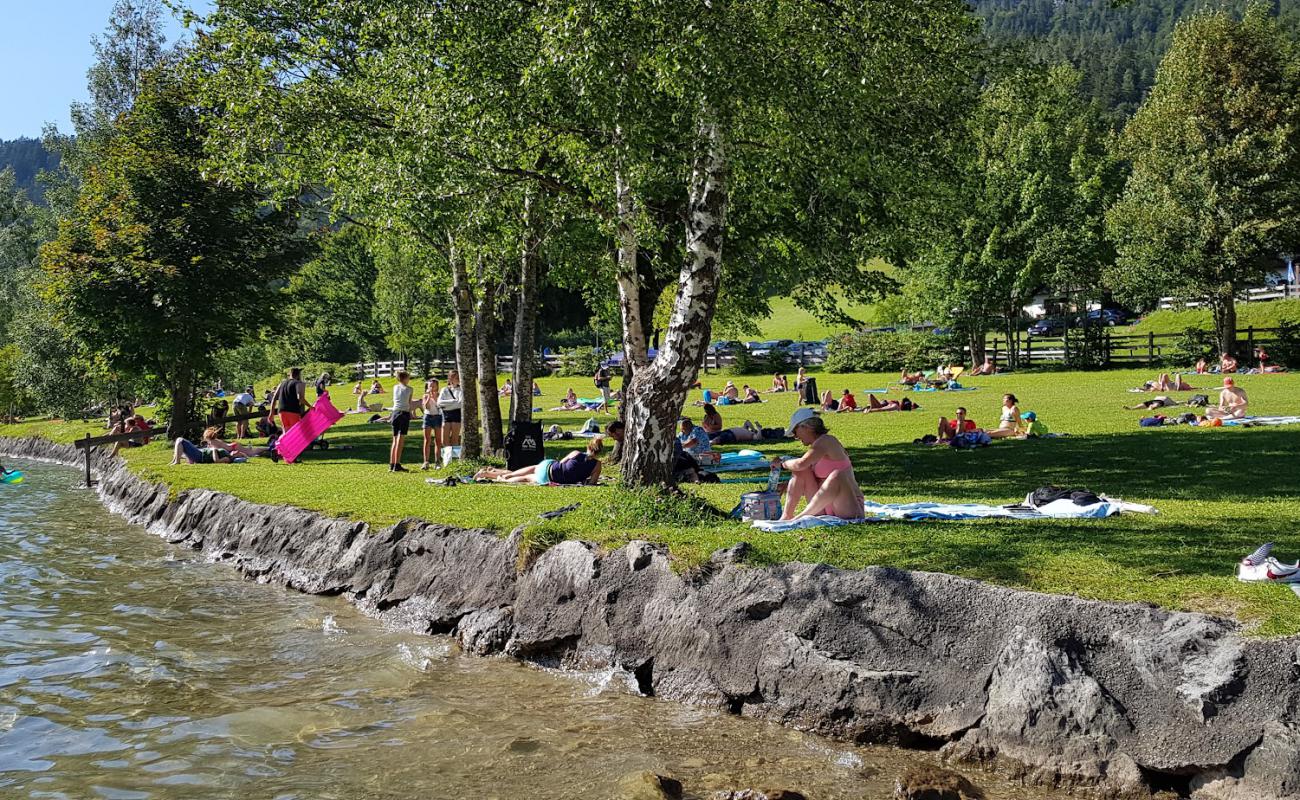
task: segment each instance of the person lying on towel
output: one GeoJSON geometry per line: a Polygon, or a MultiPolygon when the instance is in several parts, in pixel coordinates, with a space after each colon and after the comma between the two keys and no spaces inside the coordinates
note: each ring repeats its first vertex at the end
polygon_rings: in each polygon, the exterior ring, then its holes
{"type": "Polygon", "coordinates": [[[559,460],[545,459],[536,465],[532,465],[513,471],[490,467],[479,470],[475,475],[475,480],[488,480],[501,483],[551,485],[595,485],[599,480],[602,464],[599,458],[603,447],[603,436],[596,436],[589,441],[585,451],[571,451],[559,460]]]}
{"type": "Polygon", "coordinates": [[[1206,410],[1206,416],[1211,419],[1240,419],[1246,416],[1248,401],[1245,391],[1235,385],[1235,379],[1225,376],[1217,407],[1211,407],[1206,410]]]}
{"type": "Polygon", "coordinates": [[[790,470],[791,478],[788,483],[782,519],[787,520],[816,516],[834,516],[846,519],[863,518],[865,498],[855,478],[851,460],[840,441],[830,434],[822,418],[807,408],[801,408],[793,414],[786,432],[808,447],[804,455],[791,459],[774,458],[771,466],[790,470]],[[807,504],[802,513],[795,515],[800,501],[807,499],[807,504]]]}

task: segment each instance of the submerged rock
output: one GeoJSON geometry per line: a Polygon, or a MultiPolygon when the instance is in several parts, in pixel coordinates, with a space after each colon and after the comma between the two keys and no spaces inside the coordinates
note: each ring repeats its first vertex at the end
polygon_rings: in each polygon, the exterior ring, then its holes
{"type": "Polygon", "coordinates": [[[894,797],[898,800],[981,800],[985,795],[967,779],[958,773],[932,766],[919,766],[910,769],[896,779],[894,797]]]}
{"type": "Polygon", "coordinates": [[[617,800],[681,800],[683,789],[681,782],[671,777],[659,775],[651,771],[641,771],[627,774],[620,779],[617,800]]]}

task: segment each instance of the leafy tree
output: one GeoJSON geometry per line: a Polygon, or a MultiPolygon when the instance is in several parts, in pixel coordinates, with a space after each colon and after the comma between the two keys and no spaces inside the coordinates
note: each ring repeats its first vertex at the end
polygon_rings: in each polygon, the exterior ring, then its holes
{"type": "Polygon", "coordinates": [[[117,119],[113,134],[82,178],[73,213],[60,221],[57,238],[41,248],[44,299],[57,311],[58,321],[116,371],[155,376],[167,387],[171,410],[168,435],[182,435],[190,424],[192,395],[218,349],[233,347],[273,321],[277,306],[275,285],[306,257],[307,246],[298,234],[293,206],[271,210],[253,191],[211,180],[201,170],[205,123],[172,73],[151,72],[143,93],[137,96],[130,112],[117,119]]]}
{"type": "Polygon", "coordinates": [[[1220,348],[1227,353],[1235,350],[1237,290],[1261,278],[1270,261],[1300,241],[1300,57],[1263,6],[1252,6],[1240,22],[1223,12],[1198,15],[1178,25],[1172,47],[1160,65],[1154,90],[1123,132],[1123,150],[1132,160],[1132,171],[1121,198],[1108,215],[1108,229],[1120,257],[1106,276],[1122,298],[1150,306],[1163,295],[1206,300],[1211,308],[1220,348]]]}
{"type": "Polygon", "coordinates": [[[370,234],[360,225],[348,225],[325,236],[318,255],[291,278],[286,295],[285,323],[282,333],[271,337],[272,350],[277,350],[279,363],[352,362],[376,354],[383,345],[383,330],[376,300],[376,293],[380,270],[372,253],[370,234]]]}
{"type": "Polygon", "coordinates": [[[1001,319],[1010,331],[1028,297],[1043,287],[1094,297],[1100,290],[1097,278],[1099,268],[1114,258],[1104,234],[1104,210],[1116,193],[1123,173],[1109,153],[1111,130],[1098,106],[1086,99],[1081,90],[1082,74],[1064,65],[1050,70],[1017,70],[983,88],[962,137],[953,143],[959,168],[942,197],[927,248],[910,263],[910,293],[924,316],[950,320],[967,338],[973,360],[982,361],[985,332],[1001,319]]]}

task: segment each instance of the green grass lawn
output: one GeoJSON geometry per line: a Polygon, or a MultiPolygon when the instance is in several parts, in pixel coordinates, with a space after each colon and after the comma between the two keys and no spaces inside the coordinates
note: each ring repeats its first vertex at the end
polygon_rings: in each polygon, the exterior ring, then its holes
{"type": "MultiPolygon", "coordinates": [[[[1296,469],[1300,427],[1252,429],[1139,429],[1140,413],[1121,409],[1140,397],[1124,390],[1153,375],[1148,371],[1012,374],[968,380],[976,392],[916,394],[924,408],[916,412],[833,416],[828,426],[848,446],[867,497],[892,502],[928,499],[997,503],[1015,501],[1043,484],[1080,486],[1160,508],[1159,516],[1134,515],[1095,521],[1004,521],[874,524],[770,535],[730,521],[676,525],[646,522],[646,503],[610,487],[571,489],[532,486],[428,485],[425,473],[387,473],[388,429],[351,414],[328,435],[335,449],[309,453],[300,466],[278,465],[262,460],[244,465],[168,466],[171,450],[161,442],[126,453],[134,470],[179,489],[204,486],[263,503],[287,503],[383,525],[407,516],[507,531],[543,512],[581,500],[582,509],[542,527],[542,539],[571,536],[614,547],[636,537],[666,543],[683,566],[697,563],[716,548],[744,540],[752,544],[758,562],[813,561],[853,568],[876,564],[958,574],[1015,587],[1234,616],[1259,635],[1300,633],[1300,600],[1284,587],[1240,584],[1233,577],[1235,562],[1263,541],[1276,541],[1280,558],[1300,558],[1300,470],[1296,469]],[[978,452],[914,446],[911,440],[933,430],[937,417],[965,404],[979,424],[993,424],[1004,391],[1013,391],[1056,431],[1069,432],[1068,439],[1000,442],[978,452]]],[[[1241,376],[1240,380],[1260,414],[1300,414],[1300,375],[1241,376]]],[[[794,395],[767,396],[769,403],[721,409],[729,425],[750,418],[769,426],[782,425],[796,406],[794,395]]],[[[0,428],[0,435],[42,435],[67,442],[85,431],[80,423],[38,423],[0,428]]],[[[720,508],[729,509],[756,483],[687,487],[720,508]]],[[[818,375],[821,389],[885,386],[893,375],[818,375]]],[[[568,385],[589,395],[589,378],[541,380],[545,394],[535,405],[550,408],[568,385]]],[[[542,413],[539,420],[575,429],[587,415],[579,413],[542,413]]],[[[583,442],[554,442],[547,450],[556,457],[583,442]]],[[[418,427],[407,450],[407,463],[418,462],[418,427]]],[[[764,447],[769,452],[796,453],[796,442],[764,447]]],[[[722,378],[705,377],[705,386],[721,384],[722,378]]],[[[344,386],[339,406],[352,399],[344,386]]]]}
{"type": "MultiPolygon", "coordinates": [[[[853,326],[838,324],[829,324],[818,319],[807,311],[797,306],[792,299],[785,297],[775,297],[770,300],[771,314],[759,323],[759,333],[753,338],[757,340],[788,339],[799,341],[816,341],[849,331],[853,326]]],[[[875,318],[872,306],[842,301],[840,305],[841,310],[853,318],[872,326],[875,318]]]]}

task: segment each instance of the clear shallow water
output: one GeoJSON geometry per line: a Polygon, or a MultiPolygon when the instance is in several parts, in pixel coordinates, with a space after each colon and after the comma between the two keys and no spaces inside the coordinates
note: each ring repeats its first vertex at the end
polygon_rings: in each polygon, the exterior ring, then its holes
{"type": "MultiPolygon", "coordinates": [[[[929,756],[880,748],[857,748],[774,726],[634,696],[612,675],[551,673],[504,660],[461,656],[451,640],[387,631],[339,599],[310,597],[244,581],[228,567],[206,563],[107,513],[90,492],[76,488],[76,470],[23,462],[28,479],[20,486],[0,486],[0,797],[65,798],[579,798],[616,798],[621,776],[644,768],[677,776],[693,796],[724,788],[795,788],[814,798],[890,797],[895,775],[929,756]]],[[[974,775],[992,799],[1043,797],[974,775]]]]}

